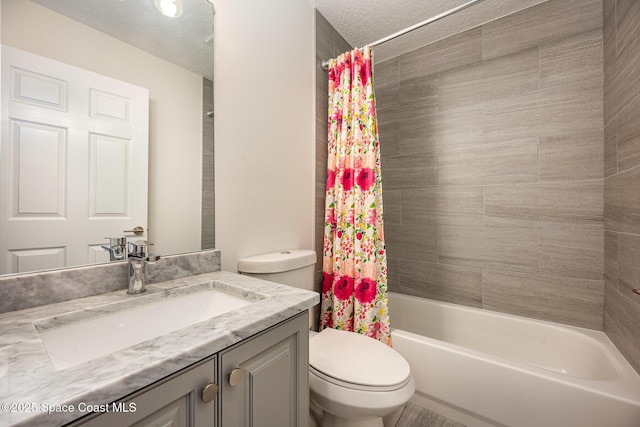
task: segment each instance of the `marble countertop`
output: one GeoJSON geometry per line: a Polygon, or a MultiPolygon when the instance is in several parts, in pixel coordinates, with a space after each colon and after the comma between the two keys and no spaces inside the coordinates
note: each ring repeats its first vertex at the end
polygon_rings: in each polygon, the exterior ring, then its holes
{"type": "Polygon", "coordinates": [[[125,290],[1,314],[0,323],[0,426],[58,426],[88,414],[79,410],[86,405],[98,405],[112,402],[142,388],[316,305],[320,301],[317,293],[261,280],[233,273],[219,271],[160,283],[147,286],[148,291],[140,296],[127,295],[125,290]],[[255,300],[250,305],[116,352],[63,370],[54,370],[35,327],[53,327],[62,322],[79,320],[100,313],[104,314],[137,305],[187,292],[194,286],[214,287],[255,300]],[[75,411],[66,411],[72,405],[75,411]]]}

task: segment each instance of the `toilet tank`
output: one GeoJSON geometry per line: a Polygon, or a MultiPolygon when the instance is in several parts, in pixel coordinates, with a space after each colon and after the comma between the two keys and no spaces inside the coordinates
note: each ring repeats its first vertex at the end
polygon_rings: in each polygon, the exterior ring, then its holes
{"type": "Polygon", "coordinates": [[[313,290],[314,267],[316,262],[316,255],[315,251],[306,249],[298,249],[264,254],[241,259],[238,262],[238,269],[241,274],[244,274],[265,280],[287,285],[308,290],[313,290]]]}

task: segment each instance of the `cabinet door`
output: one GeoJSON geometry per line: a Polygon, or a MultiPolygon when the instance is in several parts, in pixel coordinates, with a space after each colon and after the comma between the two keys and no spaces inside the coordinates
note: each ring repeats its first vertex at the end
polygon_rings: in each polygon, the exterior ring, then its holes
{"type": "Polygon", "coordinates": [[[216,399],[207,403],[203,402],[202,397],[203,389],[209,384],[215,382],[216,364],[216,359],[212,358],[183,373],[176,375],[144,389],[129,397],[108,405],[108,411],[86,421],[84,419],[71,425],[87,427],[123,427],[127,426],[144,427],[216,427],[216,399]]]}
{"type": "Polygon", "coordinates": [[[308,313],[304,313],[257,336],[244,341],[232,348],[220,353],[220,398],[221,426],[226,427],[306,427],[308,423],[309,394],[308,387],[308,313]]]}

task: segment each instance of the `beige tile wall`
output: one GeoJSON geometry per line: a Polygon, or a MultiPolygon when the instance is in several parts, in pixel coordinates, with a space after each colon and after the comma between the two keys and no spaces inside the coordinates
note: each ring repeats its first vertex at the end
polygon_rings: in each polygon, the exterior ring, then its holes
{"type": "MultiPolygon", "coordinates": [[[[603,0],[551,0],[376,65],[375,82],[381,136],[385,222],[391,290],[430,298],[597,329],[603,329],[604,283],[604,208],[603,18],[603,0]]],[[[622,229],[640,231],[640,218],[634,222],[630,215],[639,211],[627,182],[640,179],[640,172],[608,180],[607,191],[622,195],[609,204],[622,206],[609,216],[622,229]]],[[[626,112],[615,100],[609,101],[625,131],[618,130],[618,162],[629,164],[640,160],[637,129],[632,126],[633,111],[626,112]]],[[[626,43],[633,43],[632,33],[638,24],[624,20],[626,43]]],[[[628,280],[638,280],[637,271],[626,268],[628,280]]],[[[615,157],[610,146],[607,152],[610,164],[615,157]]],[[[613,78],[625,80],[621,70],[613,78]]],[[[616,138],[607,134],[611,146],[616,138]]]]}
{"type": "Polygon", "coordinates": [[[605,250],[605,286],[604,331],[640,373],[640,343],[638,329],[640,322],[640,295],[632,294],[632,288],[640,288],[640,2],[633,0],[604,0],[604,79],[605,95],[604,106],[605,128],[604,200],[605,228],[604,244],[605,250]]]}

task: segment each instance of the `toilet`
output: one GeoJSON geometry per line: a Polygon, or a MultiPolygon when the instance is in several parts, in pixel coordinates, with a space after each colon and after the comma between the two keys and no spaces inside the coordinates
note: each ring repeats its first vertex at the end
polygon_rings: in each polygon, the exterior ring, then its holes
{"type": "MultiPolygon", "coordinates": [[[[311,405],[322,410],[322,427],[383,427],[383,417],[391,414],[404,405],[414,394],[415,386],[408,362],[397,352],[385,344],[360,334],[328,328],[319,333],[311,331],[309,346],[309,377],[311,405]]],[[[241,259],[238,263],[240,273],[275,282],[313,291],[313,279],[316,256],[313,250],[290,250],[241,259]]]]}

